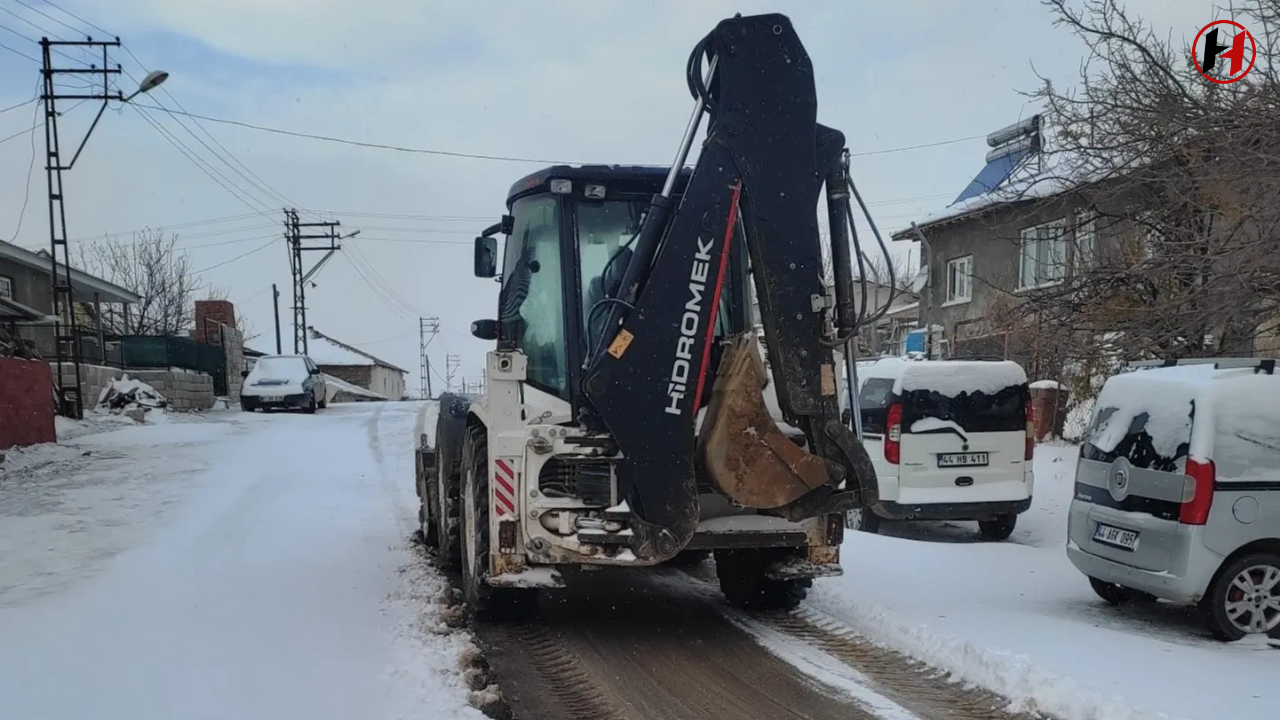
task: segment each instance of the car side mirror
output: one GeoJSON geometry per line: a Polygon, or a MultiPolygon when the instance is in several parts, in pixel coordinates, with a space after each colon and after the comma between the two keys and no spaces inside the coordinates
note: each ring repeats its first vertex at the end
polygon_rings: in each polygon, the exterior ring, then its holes
{"type": "Polygon", "coordinates": [[[313,368],[315,369],[310,369],[309,372],[311,375],[315,375],[317,376],[322,374],[322,373],[321,369],[317,368],[313,368]]]}
{"type": "Polygon", "coordinates": [[[247,378],[251,371],[247,370],[242,370],[240,374],[242,378],[247,378]]]}
{"type": "Polygon", "coordinates": [[[495,341],[498,337],[498,324],[496,320],[490,319],[483,319],[481,320],[473,321],[471,325],[471,333],[475,338],[488,341],[495,341]]]}
{"type": "Polygon", "coordinates": [[[479,236],[475,238],[474,257],[474,275],[479,278],[491,278],[496,276],[497,240],[492,237],[479,236]]]}
{"type": "Polygon", "coordinates": [[[850,409],[847,408],[842,411],[841,419],[843,424],[847,426],[852,424],[852,415],[850,409]]]}

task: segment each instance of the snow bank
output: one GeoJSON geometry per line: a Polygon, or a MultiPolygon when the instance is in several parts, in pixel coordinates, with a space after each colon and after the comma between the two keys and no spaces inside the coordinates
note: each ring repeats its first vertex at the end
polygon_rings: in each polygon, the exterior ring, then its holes
{"type": "Polygon", "coordinates": [[[1027,383],[1025,371],[1016,363],[1008,361],[975,361],[949,360],[945,361],[923,361],[904,363],[901,376],[894,390],[898,393],[920,390],[934,391],[948,397],[954,397],[964,393],[982,392],[992,394],[1009,387],[1027,383]]]}
{"type": "Polygon", "coordinates": [[[1009,698],[1015,709],[1074,720],[1274,720],[1280,700],[1280,652],[1268,649],[1265,642],[1220,643],[1209,639],[1196,612],[1163,604],[1112,609],[1094,595],[1086,579],[1067,560],[1063,545],[1078,448],[1041,445],[1035,452],[1036,492],[1032,509],[1021,516],[1011,543],[975,543],[976,529],[971,523],[885,523],[883,531],[900,537],[847,533],[841,555],[844,577],[818,580],[803,610],[817,618],[835,619],[874,642],[918,658],[964,682],[974,683],[1009,698]]]}
{"type": "Polygon", "coordinates": [[[963,435],[967,435],[963,427],[953,421],[931,417],[927,417],[916,421],[910,426],[910,433],[924,433],[933,432],[946,429],[953,429],[959,432],[963,435]]]}

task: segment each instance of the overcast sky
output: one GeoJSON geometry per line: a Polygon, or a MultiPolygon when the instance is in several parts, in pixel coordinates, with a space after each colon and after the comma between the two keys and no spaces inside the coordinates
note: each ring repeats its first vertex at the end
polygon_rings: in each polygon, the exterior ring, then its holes
{"type": "MultiPolygon", "coordinates": [[[[683,72],[691,46],[721,19],[734,13],[783,12],[791,17],[816,66],[820,121],[845,131],[855,159],[855,179],[884,231],[948,205],[981,167],[987,147],[981,138],[913,150],[883,151],[983,135],[1035,111],[1018,92],[1035,89],[1037,73],[1068,84],[1076,77],[1082,46],[1031,0],[899,0],[893,3],[702,0],[697,2],[333,0],[110,0],[0,0],[0,44],[37,58],[40,47],[18,35],[74,37],[73,29],[102,35],[59,7],[119,36],[129,51],[115,56],[136,79],[159,67],[172,73],[165,87],[140,102],[295,131],[427,149],[561,161],[664,164],[670,161],[691,107],[683,72]]],[[[318,329],[410,370],[408,387],[418,387],[418,315],[439,316],[442,331],[430,348],[442,374],[446,352],[462,356],[458,377],[477,379],[488,344],[469,337],[469,321],[494,314],[497,284],[471,277],[470,237],[500,216],[508,186],[539,164],[445,157],[360,148],[176,118],[154,110],[146,111],[219,179],[215,182],[135,110],[109,109],[66,182],[68,233],[75,238],[170,226],[191,255],[206,282],[223,287],[260,335],[250,345],[274,351],[270,285],[280,284],[286,352],[290,344],[289,271],[280,223],[286,203],[342,221],[343,231],[362,230],[308,288],[308,321],[318,329]]],[[[28,247],[48,247],[45,180],[39,158],[31,175],[32,143],[42,152],[40,132],[0,143],[0,237],[28,247]]],[[[1131,0],[1128,7],[1176,37],[1190,38],[1217,14],[1206,0],[1131,0]]],[[[39,79],[37,63],[0,48],[0,109],[31,99],[39,79]]],[[[0,139],[33,125],[35,104],[0,114],[0,139]]],[[[63,120],[63,144],[77,142],[95,110],[86,103],[63,120]]]]}

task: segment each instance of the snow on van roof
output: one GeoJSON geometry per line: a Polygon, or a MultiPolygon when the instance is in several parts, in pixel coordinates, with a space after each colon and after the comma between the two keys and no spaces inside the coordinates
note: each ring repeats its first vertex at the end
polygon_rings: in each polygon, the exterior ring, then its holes
{"type": "Polygon", "coordinates": [[[895,389],[897,393],[919,390],[933,391],[949,397],[954,397],[964,393],[980,392],[992,394],[1009,387],[1028,383],[1026,373],[1020,365],[1011,361],[944,360],[940,361],[918,361],[905,363],[895,389]]]}

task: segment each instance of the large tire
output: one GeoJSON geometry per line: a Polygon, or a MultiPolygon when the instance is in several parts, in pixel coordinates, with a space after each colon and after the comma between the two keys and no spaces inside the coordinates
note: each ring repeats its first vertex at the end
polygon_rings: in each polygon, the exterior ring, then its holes
{"type": "Polygon", "coordinates": [[[877,534],[881,524],[881,519],[871,508],[859,505],[857,508],[845,512],[845,527],[851,530],[877,534]]]}
{"type": "Polygon", "coordinates": [[[459,474],[453,473],[451,467],[446,467],[444,447],[441,445],[442,437],[437,430],[436,439],[436,477],[433,490],[435,494],[433,513],[439,562],[440,566],[447,571],[458,571],[462,568],[460,533],[459,503],[458,498],[461,484],[459,474]]]}
{"type": "Polygon", "coordinates": [[[775,580],[765,577],[765,568],[770,561],[778,558],[778,554],[765,550],[715,550],[716,571],[722,593],[729,604],[745,609],[763,611],[792,610],[807,596],[807,588],[812,585],[812,580],[775,580]]]}
{"type": "Polygon", "coordinates": [[[1007,540],[1012,534],[1016,526],[1017,514],[1013,513],[1000,515],[989,521],[979,521],[979,533],[982,540],[996,542],[1007,540]]]}
{"type": "Polygon", "coordinates": [[[309,404],[302,410],[306,414],[314,414],[317,409],[317,404],[316,399],[314,393],[311,393],[309,399],[309,404]]]}
{"type": "Polygon", "coordinates": [[[419,467],[415,472],[421,474],[417,491],[419,502],[418,518],[423,542],[426,547],[433,550],[438,548],[438,539],[432,506],[432,500],[434,492],[434,480],[419,467]]]}
{"type": "Polygon", "coordinates": [[[1250,634],[1267,634],[1273,638],[1280,638],[1280,554],[1263,552],[1243,556],[1223,567],[1213,581],[1203,601],[1203,606],[1211,632],[1220,640],[1236,641],[1250,634]]]}
{"type": "Polygon", "coordinates": [[[462,523],[461,530],[463,544],[462,581],[464,599],[472,614],[477,620],[519,620],[527,617],[536,610],[537,589],[495,588],[488,585],[490,544],[489,519],[490,506],[487,437],[483,430],[472,430],[463,451],[462,523]]]}

